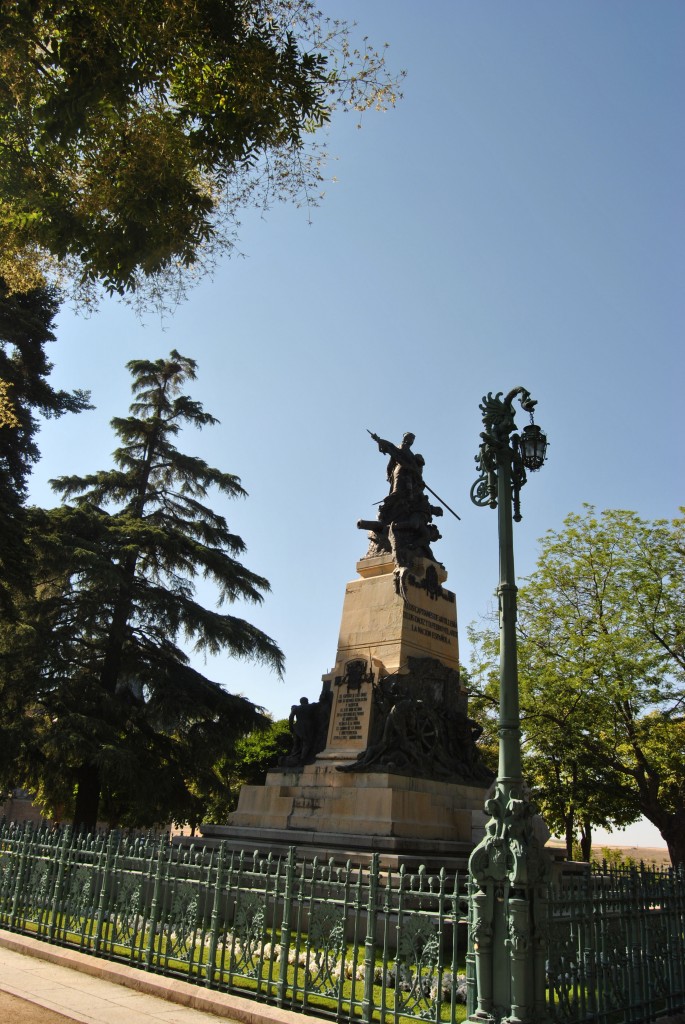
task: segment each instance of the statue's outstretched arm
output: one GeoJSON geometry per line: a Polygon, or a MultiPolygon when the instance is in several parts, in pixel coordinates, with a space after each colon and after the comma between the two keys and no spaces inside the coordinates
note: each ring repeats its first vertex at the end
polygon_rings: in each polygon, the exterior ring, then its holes
{"type": "Polygon", "coordinates": [[[397,457],[399,450],[393,443],[382,438],[378,435],[367,428],[367,431],[373,439],[378,445],[380,452],[387,455],[393,455],[397,457]]]}

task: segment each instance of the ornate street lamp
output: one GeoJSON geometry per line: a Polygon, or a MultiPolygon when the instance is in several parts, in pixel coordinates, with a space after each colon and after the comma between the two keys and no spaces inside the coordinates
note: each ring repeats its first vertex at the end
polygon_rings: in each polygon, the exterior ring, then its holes
{"type": "Polygon", "coordinates": [[[525,388],[517,387],[504,396],[487,394],[480,405],[484,427],[476,461],[481,472],[470,492],[474,504],[498,509],[500,580],[498,587],[500,634],[499,766],[494,795],[484,805],[489,816],[484,837],[471,854],[469,866],[475,888],[471,901],[470,929],[475,959],[478,1002],[471,1021],[506,1021],[518,1024],[536,1024],[545,1018],[545,970],[547,922],[546,889],[551,867],[549,855],[532,827],[536,807],[529,800],[522,777],[516,637],[516,592],[512,521],[520,521],[520,491],[527,479],[526,472],[540,469],[546,458],[547,438],[532,419],[536,403],[525,388]],[[518,396],[522,410],[530,414],[530,424],[518,435],[512,401],[518,396]]]}

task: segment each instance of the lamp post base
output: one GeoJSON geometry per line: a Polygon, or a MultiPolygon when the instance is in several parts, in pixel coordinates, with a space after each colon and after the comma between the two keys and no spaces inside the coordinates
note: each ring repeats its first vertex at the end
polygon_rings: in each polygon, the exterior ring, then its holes
{"type": "Polygon", "coordinates": [[[536,807],[527,797],[520,783],[498,781],[494,796],[486,802],[485,809],[491,816],[486,826],[486,835],[472,853],[469,866],[475,888],[470,901],[470,938],[473,951],[477,989],[477,1007],[470,1019],[473,1023],[491,1021],[497,1024],[538,1024],[545,1019],[545,956],[547,932],[547,885],[551,876],[552,859],[535,832],[533,823],[536,807]]]}

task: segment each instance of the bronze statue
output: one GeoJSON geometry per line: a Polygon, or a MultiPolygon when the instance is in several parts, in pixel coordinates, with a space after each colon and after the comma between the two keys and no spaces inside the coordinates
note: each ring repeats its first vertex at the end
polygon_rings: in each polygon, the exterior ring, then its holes
{"type": "Polygon", "coordinates": [[[431,504],[426,492],[428,488],[423,478],[424,457],[411,449],[416,437],[412,432],[405,433],[399,446],[369,431],[382,453],[389,456],[387,468],[387,477],[390,488],[389,494],[379,505],[377,521],[359,520],[358,527],[369,531],[370,543],[368,555],[391,554],[399,572],[410,569],[416,557],[435,559],[430,546],[441,536],[432,519],[443,514],[443,508],[431,504]]]}
{"type": "Polygon", "coordinates": [[[325,683],[318,701],[311,703],[306,697],[302,697],[298,704],[292,705],[288,722],[292,738],[292,745],[290,753],[279,760],[279,769],[283,770],[294,767],[301,767],[314,761],[318,753],[325,748],[331,709],[332,697],[329,685],[325,683]]]}
{"type": "Polygon", "coordinates": [[[408,657],[408,671],[383,677],[374,685],[372,730],[367,748],[351,763],[336,768],[342,772],[394,772],[399,774],[445,781],[456,781],[473,784],[489,784],[495,776],[483,763],[476,742],[483,730],[466,712],[466,697],[459,688],[458,673],[434,659],[408,657]]]}
{"type": "Polygon", "coordinates": [[[382,453],[390,456],[387,468],[387,479],[390,486],[390,494],[395,495],[397,500],[412,501],[423,492],[424,484],[422,475],[425,461],[422,455],[412,452],[411,447],[416,437],[411,431],[404,434],[400,447],[395,446],[392,442],[380,438],[377,434],[370,432],[373,439],[377,442],[379,449],[382,453]]]}

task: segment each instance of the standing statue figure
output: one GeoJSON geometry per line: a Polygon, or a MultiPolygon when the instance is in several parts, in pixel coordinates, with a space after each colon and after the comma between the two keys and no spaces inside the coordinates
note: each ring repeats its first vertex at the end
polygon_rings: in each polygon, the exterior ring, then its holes
{"type": "Polygon", "coordinates": [[[423,493],[424,486],[422,474],[425,461],[422,455],[413,452],[411,448],[415,440],[415,434],[408,432],[403,435],[403,439],[399,447],[373,433],[371,435],[378,445],[379,449],[382,453],[390,456],[387,468],[387,479],[390,486],[390,494],[395,496],[395,502],[412,502],[423,493]]]}
{"type": "Polygon", "coordinates": [[[292,705],[288,723],[292,738],[292,746],[289,754],[280,758],[279,768],[301,767],[314,761],[318,753],[325,748],[332,702],[332,696],[329,686],[325,684],[318,701],[311,703],[306,697],[302,697],[298,704],[292,705]]]}
{"type": "Polygon", "coordinates": [[[360,520],[358,526],[369,531],[370,543],[368,555],[391,553],[398,569],[408,569],[417,556],[435,560],[430,545],[441,536],[432,520],[434,516],[442,516],[442,507],[432,505],[426,493],[426,485],[423,478],[424,457],[411,449],[416,437],[412,432],[405,433],[399,446],[368,431],[382,453],[389,456],[387,468],[387,477],[390,488],[389,495],[379,504],[377,521],[360,520]]]}
{"type": "Polygon", "coordinates": [[[318,705],[310,704],[308,698],[301,697],[299,704],[292,705],[288,723],[293,739],[293,748],[289,757],[293,758],[293,763],[298,762],[304,764],[310,759],[317,734],[317,715],[318,705]]]}

